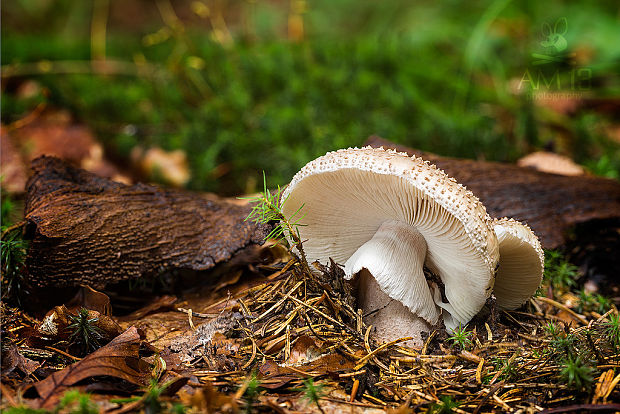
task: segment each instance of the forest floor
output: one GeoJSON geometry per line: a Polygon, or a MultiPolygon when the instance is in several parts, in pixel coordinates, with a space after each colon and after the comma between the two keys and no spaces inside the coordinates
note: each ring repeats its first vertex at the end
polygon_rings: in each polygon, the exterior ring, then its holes
{"type": "Polygon", "coordinates": [[[45,291],[21,298],[23,306],[2,305],[2,402],[5,412],[200,412],[372,412],[385,409],[395,413],[412,411],[474,413],[497,412],[614,412],[620,410],[620,318],[615,304],[598,295],[570,291],[576,269],[556,252],[548,251],[545,283],[537,295],[518,311],[499,311],[490,302],[470,324],[449,335],[441,328],[429,334],[421,348],[404,347],[401,340],[379,345],[372,339],[371,327],[364,323],[339,266],[320,269],[320,276],[304,271],[305,267],[281,245],[264,246],[261,263],[208,273],[209,282],[186,289],[176,276],[120,285],[100,292],[87,287],[80,288],[74,298],[44,314],[22,310],[32,307],[33,297],[43,303],[45,291]]]}

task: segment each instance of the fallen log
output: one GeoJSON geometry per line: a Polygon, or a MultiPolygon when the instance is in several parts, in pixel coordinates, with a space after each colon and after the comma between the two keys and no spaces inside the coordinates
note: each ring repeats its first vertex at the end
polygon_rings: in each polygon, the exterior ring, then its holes
{"type": "Polygon", "coordinates": [[[569,234],[577,225],[596,220],[613,220],[616,226],[620,224],[620,181],[590,176],[567,176],[547,173],[504,163],[448,158],[414,149],[388,141],[377,136],[371,136],[364,144],[376,147],[381,146],[421,157],[437,166],[473,192],[482,201],[491,217],[511,217],[527,223],[539,237],[544,248],[557,248],[567,243],[569,234]]]}
{"type": "Polygon", "coordinates": [[[236,253],[262,242],[268,230],[266,226],[244,221],[251,209],[248,205],[215,197],[208,199],[201,195],[179,190],[168,190],[149,185],[139,184],[129,186],[100,177],[53,157],[44,156],[33,160],[32,167],[34,174],[28,181],[25,205],[26,237],[31,239],[26,259],[29,281],[36,286],[71,286],[86,284],[99,289],[107,284],[179,269],[206,270],[231,258],[236,253]]]}

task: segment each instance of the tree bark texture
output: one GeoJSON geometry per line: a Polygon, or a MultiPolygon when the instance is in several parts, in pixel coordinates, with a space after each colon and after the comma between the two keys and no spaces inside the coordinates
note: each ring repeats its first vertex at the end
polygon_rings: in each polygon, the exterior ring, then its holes
{"type": "Polygon", "coordinates": [[[237,252],[249,246],[261,243],[268,229],[264,226],[245,220],[250,210],[248,205],[215,197],[208,199],[201,195],[178,190],[166,190],[154,186],[141,184],[129,186],[112,181],[74,167],[57,158],[44,156],[32,161],[34,175],[28,180],[25,204],[26,236],[31,239],[26,260],[29,279],[36,286],[66,286],[84,284],[100,289],[106,284],[177,269],[206,270],[230,258],[237,252]]]}
{"type": "Polygon", "coordinates": [[[527,223],[539,237],[544,248],[556,248],[566,243],[568,233],[574,226],[593,220],[611,219],[615,222],[620,221],[620,182],[614,180],[589,176],[565,176],[547,173],[503,163],[448,158],[396,144],[376,136],[371,136],[365,144],[375,147],[381,146],[421,157],[432,163],[472,191],[486,207],[489,214],[494,218],[509,217],[527,223]]]}

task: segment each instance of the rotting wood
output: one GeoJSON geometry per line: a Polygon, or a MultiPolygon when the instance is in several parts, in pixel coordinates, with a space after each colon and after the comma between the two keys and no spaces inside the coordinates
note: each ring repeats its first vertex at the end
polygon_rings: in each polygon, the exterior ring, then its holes
{"type": "Polygon", "coordinates": [[[492,217],[510,217],[527,223],[539,237],[544,248],[555,248],[566,244],[568,232],[577,225],[588,221],[610,219],[620,224],[620,182],[614,180],[589,176],[565,176],[546,173],[505,163],[448,158],[393,143],[377,136],[371,136],[364,144],[376,147],[381,146],[421,157],[432,163],[472,191],[483,203],[492,217]]]}
{"type": "Polygon", "coordinates": [[[37,286],[66,286],[86,284],[99,289],[109,283],[180,269],[199,271],[206,270],[244,250],[262,242],[268,230],[265,226],[245,220],[250,210],[249,206],[223,199],[213,198],[207,199],[201,195],[179,190],[168,190],[149,185],[139,184],[130,186],[115,182],[74,167],[57,158],[44,156],[32,161],[34,175],[28,180],[25,204],[26,236],[31,239],[26,261],[30,281],[37,286]]]}

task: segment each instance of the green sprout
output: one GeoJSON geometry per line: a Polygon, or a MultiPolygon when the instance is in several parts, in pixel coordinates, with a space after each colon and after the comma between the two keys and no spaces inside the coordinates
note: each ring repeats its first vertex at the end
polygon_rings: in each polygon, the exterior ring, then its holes
{"type": "Polygon", "coordinates": [[[568,290],[571,288],[576,286],[576,279],[579,277],[578,268],[566,260],[565,256],[560,252],[552,250],[545,250],[545,259],[544,280],[547,280],[555,290],[568,290]]]}
{"type": "Polygon", "coordinates": [[[599,294],[592,294],[583,290],[579,291],[579,302],[577,306],[577,310],[580,314],[586,311],[594,311],[600,314],[605,313],[609,308],[610,310],[612,304],[611,300],[599,294]]]}
{"type": "Polygon", "coordinates": [[[267,187],[265,174],[263,172],[263,192],[259,195],[255,197],[244,198],[254,205],[251,211],[245,220],[251,220],[257,223],[265,224],[276,221],[276,224],[271,232],[267,235],[266,239],[271,239],[281,243],[286,239],[290,240],[301,256],[302,262],[307,268],[307,261],[305,253],[303,249],[301,237],[299,232],[300,222],[304,217],[299,214],[303,207],[303,205],[289,217],[285,216],[280,206],[287,200],[282,200],[282,189],[278,186],[276,192],[272,193],[267,187]]]}
{"type": "MultiPolygon", "coordinates": [[[[3,187],[0,191],[2,200],[0,204],[1,206],[0,221],[4,227],[10,225],[11,217],[14,213],[15,207],[14,203],[9,195],[5,193],[3,187]]],[[[0,177],[0,181],[3,179],[0,177]]]]}
{"type": "Polygon", "coordinates": [[[253,371],[248,381],[246,390],[244,394],[246,397],[246,412],[249,413],[252,411],[252,407],[258,396],[260,387],[260,380],[258,379],[255,371],[253,371]]]}
{"type": "Polygon", "coordinates": [[[563,332],[554,322],[550,321],[544,328],[547,333],[553,338],[560,336],[563,332]]]}
{"type": "Polygon", "coordinates": [[[326,414],[322,408],[319,403],[320,399],[324,393],[323,385],[315,384],[313,378],[309,378],[303,381],[304,387],[304,398],[310,402],[316,405],[319,411],[323,414],[326,414]]]}
{"type": "Polygon", "coordinates": [[[160,399],[161,395],[170,384],[171,382],[159,385],[157,380],[153,378],[151,382],[149,387],[145,393],[142,398],[144,406],[145,413],[149,414],[160,413],[162,410],[162,405],[160,399]]]}
{"type": "Polygon", "coordinates": [[[101,330],[95,324],[98,320],[98,318],[89,318],[89,310],[83,307],[78,311],[77,315],[70,316],[71,324],[67,327],[71,332],[71,342],[80,345],[84,354],[97,349],[101,346],[99,342],[103,337],[101,330]]]}
{"type": "MultiPolygon", "coordinates": [[[[157,378],[151,378],[150,385],[141,396],[137,396],[126,398],[111,399],[110,402],[120,404],[133,403],[141,401],[144,407],[144,412],[147,414],[154,414],[162,412],[164,408],[161,401],[161,396],[166,389],[174,382],[174,379],[160,385],[157,378]]],[[[185,408],[181,404],[176,404],[171,407],[171,411],[181,413],[185,412],[185,408]]]]}
{"type": "Polygon", "coordinates": [[[20,228],[3,228],[2,235],[2,240],[0,240],[1,272],[2,276],[2,299],[15,298],[19,304],[21,298],[28,293],[23,273],[24,260],[26,255],[27,243],[21,237],[20,228]]]}
{"type": "Polygon", "coordinates": [[[579,357],[573,358],[569,357],[568,359],[564,360],[563,364],[564,366],[561,372],[561,377],[568,386],[575,386],[576,389],[580,390],[589,389],[593,382],[594,369],[588,365],[579,357]]]}
{"type": "Polygon", "coordinates": [[[86,393],[87,394],[82,393],[77,390],[68,390],[62,396],[57,406],[50,410],[42,409],[35,409],[25,406],[9,407],[3,410],[3,413],[10,414],[56,414],[60,413],[79,414],[96,414],[100,412],[99,408],[93,400],[91,400],[90,394],[86,393]]]}
{"type": "Polygon", "coordinates": [[[564,332],[559,326],[552,322],[549,322],[545,327],[546,332],[551,336],[550,345],[557,357],[560,358],[564,357],[573,358],[575,351],[575,345],[576,339],[574,335],[564,332]]]}
{"type": "Polygon", "coordinates": [[[494,365],[497,370],[502,372],[501,373],[498,379],[509,380],[516,377],[517,375],[518,368],[514,362],[509,359],[498,359],[500,358],[494,360],[494,365]]]}
{"type": "Polygon", "coordinates": [[[99,408],[91,399],[89,394],[82,393],[77,390],[69,390],[62,397],[56,411],[69,412],[73,414],[95,414],[99,413],[99,408]]]}
{"type": "Polygon", "coordinates": [[[459,322],[459,326],[451,333],[454,334],[447,339],[452,342],[453,346],[457,346],[464,350],[470,348],[473,344],[471,338],[473,336],[473,332],[469,331],[466,331],[467,325],[463,326],[459,322]]]}
{"type": "Polygon", "coordinates": [[[446,414],[453,413],[455,408],[456,408],[461,404],[456,401],[450,396],[445,395],[438,397],[440,401],[432,405],[429,409],[428,413],[439,414],[446,414]]]}
{"type": "Polygon", "coordinates": [[[612,313],[608,316],[609,320],[602,325],[605,327],[605,333],[609,340],[616,353],[620,350],[620,313],[612,313]]]}

